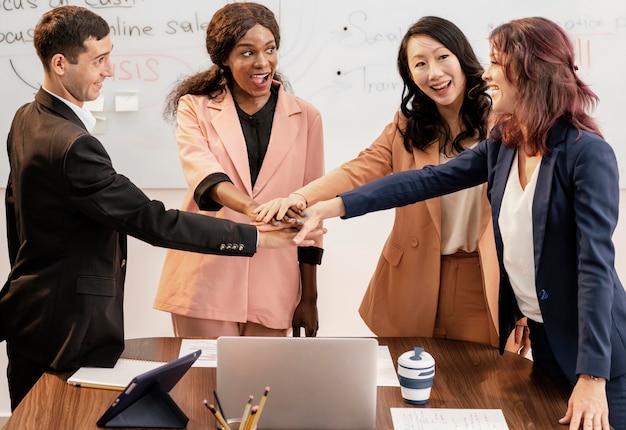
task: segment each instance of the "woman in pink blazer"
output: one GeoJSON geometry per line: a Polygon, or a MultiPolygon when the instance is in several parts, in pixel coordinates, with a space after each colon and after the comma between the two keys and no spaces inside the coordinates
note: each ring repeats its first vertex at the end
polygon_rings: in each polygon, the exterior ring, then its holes
{"type": "MultiPolygon", "coordinates": [[[[214,65],[207,71],[191,77],[181,83],[170,95],[166,112],[177,116],[176,136],[184,175],[189,187],[181,209],[242,222],[250,222],[257,204],[289,193],[321,176],[324,168],[322,119],[319,111],[308,103],[286,92],[277,71],[277,52],[280,42],[279,29],[273,13],[264,6],[254,3],[231,3],[217,11],[207,27],[206,47],[214,65]]],[[[154,307],[171,313],[175,336],[198,337],[229,335],[286,335],[291,326],[297,336],[303,326],[307,336],[315,336],[318,327],[317,306],[316,266],[321,260],[321,242],[317,247],[260,251],[251,259],[205,256],[179,251],[167,252],[154,307]]]]}
{"type": "MultiPolygon", "coordinates": [[[[379,336],[413,336],[442,337],[498,345],[497,318],[499,271],[489,205],[483,185],[462,192],[397,208],[393,227],[359,309],[360,315],[371,330],[379,336]]],[[[267,221],[276,215],[280,219],[292,207],[296,214],[307,206],[393,173],[443,163],[486,137],[491,102],[481,77],[483,70],[468,41],[459,28],[449,21],[436,17],[423,17],[408,30],[403,39],[398,56],[398,66],[404,82],[403,98],[400,110],[378,138],[355,158],[285,198],[266,203],[257,209],[260,221],[267,221]]],[[[509,349],[520,350],[522,327],[517,345],[511,345],[509,349]]]]}

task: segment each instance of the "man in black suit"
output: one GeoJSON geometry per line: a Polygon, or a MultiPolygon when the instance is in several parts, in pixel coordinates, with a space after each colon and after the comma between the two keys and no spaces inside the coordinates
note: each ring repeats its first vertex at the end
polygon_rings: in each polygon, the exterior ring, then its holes
{"type": "Polygon", "coordinates": [[[84,102],[97,99],[105,78],[112,76],[113,69],[110,58],[112,47],[107,21],[85,8],[64,5],[43,15],[35,30],[34,43],[44,69],[44,82],[34,101],[21,107],[16,114],[9,133],[7,145],[11,169],[6,192],[7,235],[12,270],[0,294],[0,340],[6,338],[9,362],[8,375],[12,410],[46,370],[66,370],[84,366],[112,367],[124,348],[123,319],[123,288],[126,265],[126,234],[154,245],[204,253],[250,256],[256,252],[257,246],[270,247],[288,246],[295,233],[288,230],[258,233],[256,227],[174,210],[166,210],[161,202],[151,200],[125,177],[115,172],[104,146],[88,132],[96,122],[90,113],[82,108],[84,102]]]}

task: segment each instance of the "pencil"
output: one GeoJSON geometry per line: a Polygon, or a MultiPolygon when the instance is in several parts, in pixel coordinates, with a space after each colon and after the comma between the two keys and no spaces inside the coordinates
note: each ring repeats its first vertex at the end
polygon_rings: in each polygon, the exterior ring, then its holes
{"type": "Polygon", "coordinates": [[[218,396],[216,390],[213,390],[213,393],[215,398],[217,410],[223,415],[224,415],[224,412],[222,407],[218,396]]]}
{"type": "Polygon", "coordinates": [[[206,407],[211,411],[218,422],[223,428],[225,430],[231,430],[231,429],[221,413],[216,409],[214,405],[208,403],[208,402],[205,398],[204,403],[205,407],[206,407]]]}
{"type": "Polygon", "coordinates": [[[244,430],[244,426],[246,421],[248,418],[252,404],[253,396],[254,395],[250,395],[248,401],[245,406],[244,409],[241,420],[239,428],[239,430],[244,430]]]}
{"type": "Polygon", "coordinates": [[[254,405],[250,410],[250,413],[245,423],[244,430],[251,430],[254,428],[253,425],[254,419],[259,407],[258,405],[254,405]]]}
{"type": "Polygon", "coordinates": [[[260,401],[258,410],[256,414],[255,415],[254,420],[252,423],[252,428],[256,427],[260,418],[262,412],[265,405],[270,388],[271,387],[267,386],[266,385],[264,393],[260,401]]]}
{"type": "Polygon", "coordinates": [[[84,383],[68,382],[68,384],[75,387],[84,388],[93,388],[110,390],[117,391],[124,391],[126,387],[124,385],[124,387],[116,385],[112,385],[88,383],[84,383]]]}

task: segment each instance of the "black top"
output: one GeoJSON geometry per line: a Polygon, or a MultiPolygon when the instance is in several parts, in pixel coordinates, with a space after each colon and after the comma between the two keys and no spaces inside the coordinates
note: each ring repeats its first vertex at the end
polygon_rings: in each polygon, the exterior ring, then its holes
{"type": "MultiPolygon", "coordinates": [[[[251,116],[243,111],[235,101],[236,108],[246,143],[247,148],[252,188],[256,182],[268,148],[278,96],[278,91],[277,87],[272,87],[269,100],[261,109],[251,116]]],[[[226,173],[218,172],[209,175],[199,184],[194,193],[194,199],[201,210],[216,211],[223,206],[209,197],[210,189],[217,184],[224,181],[232,182],[226,173]]],[[[316,247],[298,247],[298,259],[300,263],[321,264],[323,249],[316,247]]]]}
{"type": "Polygon", "coordinates": [[[235,102],[240,122],[245,139],[248,151],[248,156],[252,186],[254,186],[265,157],[269,143],[274,114],[278,96],[277,89],[272,87],[270,97],[268,101],[259,111],[252,115],[249,115],[242,110],[236,102],[235,102]]]}
{"type": "MultiPolygon", "coordinates": [[[[249,115],[243,111],[235,101],[236,108],[248,150],[248,158],[251,177],[251,185],[254,186],[265,157],[269,143],[274,114],[278,97],[278,92],[277,88],[272,87],[270,97],[268,101],[259,111],[252,115],[249,115]]],[[[199,184],[194,193],[194,199],[200,209],[210,211],[217,211],[223,206],[210,198],[209,193],[212,187],[221,182],[227,181],[232,182],[226,173],[218,172],[209,175],[199,184]]]]}

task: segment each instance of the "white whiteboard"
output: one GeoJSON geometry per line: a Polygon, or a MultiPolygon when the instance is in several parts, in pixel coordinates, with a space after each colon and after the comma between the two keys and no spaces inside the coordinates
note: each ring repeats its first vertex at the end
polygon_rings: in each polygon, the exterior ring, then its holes
{"type": "MultiPolygon", "coordinates": [[[[571,35],[576,45],[578,72],[601,98],[596,114],[606,138],[615,149],[622,169],[626,164],[626,148],[617,130],[625,121],[626,81],[623,63],[626,50],[626,3],[613,0],[527,0],[523,2],[506,0],[440,0],[430,3],[414,0],[261,0],[276,13],[281,27],[280,70],[288,78],[295,93],[318,107],[324,118],[327,168],[332,168],[352,158],[381,132],[399,106],[402,84],[396,69],[396,56],[399,43],[409,25],[424,15],[436,15],[452,20],[464,31],[484,64],[488,61],[487,35],[494,26],[514,18],[541,15],[559,22],[571,35]]],[[[108,149],[116,169],[129,177],[142,188],[185,188],[179,164],[173,126],[162,119],[163,102],[172,85],[181,77],[208,67],[210,63],[204,45],[205,28],[213,13],[227,2],[202,0],[81,0],[7,0],[0,3],[0,136],[5,139],[15,110],[24,103],[31,101],[41,82],[42,70],[32,44],[32,31],[41,14],[52,7],[67,3],[90,8],[104,17],[112,27],[116,76],[104,82],[104,112],[95,112],[107,130],[98,136],[108,149]],[[136,93],[139,107],[136,111],[115,112],[115,96],[124,92],[136,93]]],[[[0,152],[0,187],[9,173],[6,151],[0,152]]],[[[622,189],[626,183],[622,173],[622,189]]]]}

